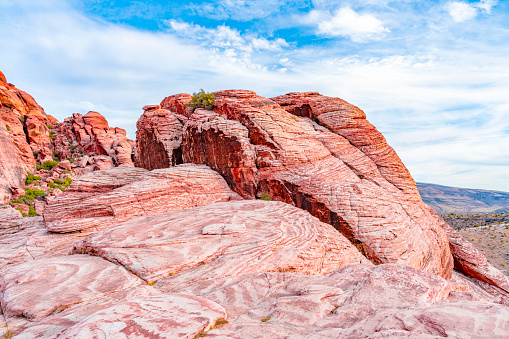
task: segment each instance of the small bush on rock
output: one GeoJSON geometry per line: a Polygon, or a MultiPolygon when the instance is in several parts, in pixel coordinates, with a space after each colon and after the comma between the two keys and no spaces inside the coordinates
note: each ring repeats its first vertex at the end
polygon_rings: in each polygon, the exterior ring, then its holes
{"type": "Polygon", "coordinates": [[[194,93],[190,102],[186,104],[187,107],[191,107],[193,111],[193,113],[196,108],[203,108],[208,110],[212,110],[213,109],[214,99],[214,94],[205,92],[202,88],[198,93],[194,93]]]}
{"type": "Polygon", "coordinates": [[[29,185],[34,182],[37,182],[42,179],[41,178],[40,176],[36,176],[30,173],[27,176],[25,183],[27,185],[29,185]]]}
{"type": "Polygon", "coordinates": [[[42,168],[46,170],[50,170],[54,167],[58,165],[60,163],[57,161],[53,161],[47,160],[49,161],[45,161],[42,165],[42,168]]]}

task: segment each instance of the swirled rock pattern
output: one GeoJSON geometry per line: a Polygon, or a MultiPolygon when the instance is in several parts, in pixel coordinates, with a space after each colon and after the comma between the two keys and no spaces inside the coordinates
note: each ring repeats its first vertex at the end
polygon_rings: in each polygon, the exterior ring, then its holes
{"type": "Polygon", "coordinates": [[[138,216],[152,215],[164,212],[209,204],[214,202],[241,199],[237,194],[230,190],[223,178],[206,166],[190,165],[182,165],[172,168],[155,170],[150,172],[139,168],[119,167],[86,175],[74,181],[69,189],[54,200],[47,206],[44,212],[44,218],[47,229],[51,232],[67,233],[92,228],[101,228],[128,220],[138,216]]]}
{"type": "Polygon", "coordinates": [[[97,312],[84,319],[75,325],[60,333],[58,338],[96,338],[101,336],[119,338],[192,338],[202,331],[207,331],[215,324],[217,320],[226,318],[227,314],[223,307],[205,298],[196,296],[180,294],[166,294],[136,299],[128,300],[97,312]]]}
{"type": "Polygon", "coordinates": [[[376,129],[366,121],[351,125],[364,117],[360,110],[348,105],[339,99],[316,96],[333,108],[325,110],[324,123],[320,125],[307,118],[301,118],[286,111],[276,101],[258,96],[254,92],[241,90],[215,92],[214,111],[196,110],[192,113],[186,112],[188,119],[184,124],[181,149],[183,162],[206,164],[223,176],[231,188],[245,198],[266,195],[304,209],[339,230],[371,260],[376,263],[401,263],[433,272],[445,277],[450,277],[453,265],[446,234],[431,215],[420,199],[412,179],[401,162],[376,129]],[[352,123],[347,124],[349,133],[338,133],[340,125],[332,125],[332,122],[352,119],[352,123]],[[355,140],[368,139],[367,144],[355,143],[348,138],[355,140]],[[346,108],[334,107],[339,103],[346,108]],[[404,169],[399,175],[398,168],[404,169]]]}
{"type": "Polygon", "coordinates": [[[215,204],[138,219],[94,233],[75,246],[74,253],[86,253],[100,256],[115,263],[121,264],[147,281],[154,281],[166,276],[177,275],[179,280],[190,282],[195,280],[254,272],[271,271],[289,271],[310,274],[325,274],[334,269],[350,263],[368,263],[361,253],[342,236],[329,225],[320,222],[306,212],[286,204],[278,202],[252,201],[248,200],[215,204]]]}
{"type": "Polygon", "coordinates": [[[173,285],[173,289],[203,296],[224,306],[228,313],[230,323],[222,328],[209,331],[206,337],[219,338],[229,337],[240,338],[375,338],[398,337],[418,338],[455,337],[504,337],[509,329],[509,307],[482,301],[463,285],[449,282],[433,274],[401,265],[389,264],[370,266],[355,264],[331,272],[326,276],[307,276],[291,273],[255,273],[239,276],[203,280],[190,285],[183,282],[173,285]]]}
{"type": "Polygon", "coordinates": [[[77,303],[93,298],[98,298],[106,294],[130,287],[140,283],[139,279],[124,269],[100,258],[83,255],[75,255],[36,260],[9,267],[0,272],[0,302],[5,318],[23,317],[29,320],[37,320],[49,315],[59,308],[65,308],[77,303]]]}

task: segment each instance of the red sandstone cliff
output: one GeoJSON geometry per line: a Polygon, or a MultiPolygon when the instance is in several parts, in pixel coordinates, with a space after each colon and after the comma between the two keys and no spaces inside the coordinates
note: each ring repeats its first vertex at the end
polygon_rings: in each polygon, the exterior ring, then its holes
{"type": "Polygon", "coordinates": [[[23,193],[25,178],[28,173],[36,173],[36,162],[40,164],[46,161],[64,161],[70,158],[72,163],[55,176],[55,172],[37,172],[45,182],[49,177],[63,179],[97,169],[104,169],[116,166],[133,166],[132,158],[134,142],[127,139],[125,130],[118,128],[111,128],[104,117],[96,112],[90,112],[85,115],[75,114],[61,123],[51,116],[46,114],[43,108],[29,95],[7,82],[4,75],[0,72],[0,203],[7,203],[13,195],[18,196],[23,193]],[[64,171],[75,174],[63,175],[64,171]]]}

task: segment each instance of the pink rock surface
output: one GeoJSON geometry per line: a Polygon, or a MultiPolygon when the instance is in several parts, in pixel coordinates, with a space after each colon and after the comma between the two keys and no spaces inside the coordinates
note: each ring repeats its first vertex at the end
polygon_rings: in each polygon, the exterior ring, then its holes
{"type": "MultiPolygon", "coordinates": [[[[273,271],[287,271],[322,275],[350,263],[370,263],[344,237],[329,225],[320,222],[306,212],[286,204],[278,202],[253,201],[248,200],[215,204],[137,219],[94,233],[75,246],[74,253],[86,253],[100,256],[115,263],[119,263],[147,281],[154,281],[166,276],[174,275],[180,281],[190,282],[196,280],[254,272],[273,271]]],[[[168,283],[173,284],[175,279],[170,279],[168,283]]]]}
{"type": "MultiPolygon", "coordinates": [[[[303,208],[322,221],[329,223],[339,230],[371,260],[376,263],[401,263],[433,272],[445,277],[450,277],[453,265],[446,234],[430,214],[418,195],[416,188],[408,188],[413,181],[406,170],[401,172],[401,181],[395,180],[397,168],[404,167],[397,156],[391,152],[380,133],[365,121],[356,128],[366,128],[360,135],[371,140],[366,147],[350,142],[348,133],[343,136],[313,122],[290,114],[274,101],[261,97],[250,91],[231,90],[215,92],[214,111],[196,110],[185,123],[182,138],[182,156],[184,162],[203,163],[220,173],[232,189],[247,199],[267,194],[272,198],[303,208]],[[372,151],[377,147],[382,147],[388,154],[372,151]],[[382,165],[386,170],[379,170],[382,165]]],[[[352,117],[361,120],[362,114],[340,109],[326,114],[334,121],[352,117]]],[[[336,130],[337,125],[329,125],[336,130]]]]}
{"type": "Polygon", "coordinates": [[[67,233],[90,228],[100,228],[126,221],[135,217],[160,213],[208,204],[220,201],[227,201],[240,198],[237,194],[231,191],[222,177],[208,167],[201,165],[182,165],[174,168],[155,170],[151,172],[135,168],[116,168],[104,171],[93,172],[74,181],[68,190],[49,203],[44,212],[44,218],[47,229],[51,232],[67,233]]]}
{"type": "Polygon", "coordinates": [[[128,338],[194,338],[201,331],[207,331],[215,324],[217,319],[226,318],[227,314],[223,307],[202,297],[182,294],[168,294],[128,300],[95,313],[84,319],[75,325],[60,333],[56,338],[97,338],[101,337],[128,338]]]}
{"type": "Polygon", "coordinates": [[[77,255],[35,260],[6,268],[0,272],[0,302],[5,318],[18,317],[23,317],[29,320],[36,320],[47,316],[59,308],[66,307],[93,298],[97,298],[109,293],[128,288],[140,283],[139,279],[124,269],[100,258],[83,255],[77,255]]]}
{"type": "Polygon", "coordinates": [[[449,282],[433,274],[401,265],[386,264],[377,266],[349,265],[334,271],[324,277],[285,273],[259,273],[205,280],[192,284],[175,284],[173,289],[203,296],[224,306],[228,313],[230,323],[221,328],[209,331],[206,337],[257,338],[369,338],[390,337],[427,338],[446,337],[502,337],[507,333],[509,324],[508,307],[476,300],[464,286],[449,282]],[[466,310],[465,314],[461,313],[462,307],[466,310]]]}
{"type": "Polygon", "coordinates": [[[22,216],[20,212],[10,206],[4,208],[0,208],[0,235],[16,233],[19,229],[22,224],[22,216]]]}

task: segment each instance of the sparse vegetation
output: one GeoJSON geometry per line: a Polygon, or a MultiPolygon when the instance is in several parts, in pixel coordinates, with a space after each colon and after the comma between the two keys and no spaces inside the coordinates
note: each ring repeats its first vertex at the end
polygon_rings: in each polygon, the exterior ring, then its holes
{"type": "Polygon", "coordinates": [[[214,94],[205,92],[202,88],[198,93],[193,93],[193,95],[191,101],[184,106],[191,107],[193,111],[193,113],[196,108],[203,108],[208,110],[212,110],[213,109],[214,99],[214,94]]]}
{"type": "Polygon", "coordinates": [[[38,171],[40,169],[51,170],[51,169],[59,164],[59,161],[55,161],[47,160],[49,161],[45,161],[39,169],[38,167],[38,171]]]}
{"type": "Polygon", "coordinates": [[[260,320],[263,322],[266,322],[270,320],[270,317],[267,317],[260,320]]]}
{"type": "Polygon", "coordinates": [[[9,126],[10,125],[6,125],[7,132],[8,131],[10,131],[11,130],[9,126]]]}
{"type": "Polygon", "coordinates": [[[50,131],[49,136],[51,140],[55,140],[55,132],[54,131],[50,131]]]}
{"type": "Polygon", "coordinates": [[[37,182],[42,179],[41,178],[40,176],[36,176],[30,173],[29,173],[26,178],[25,184],[28,185],[32,184],[33,182],[37,182]]]}
{"type": "Polygon", "coordinates": [[[260,196],[260,200],[270,201],[272,200],[271,198],[267,192],[262,192],[260,196]]]}

